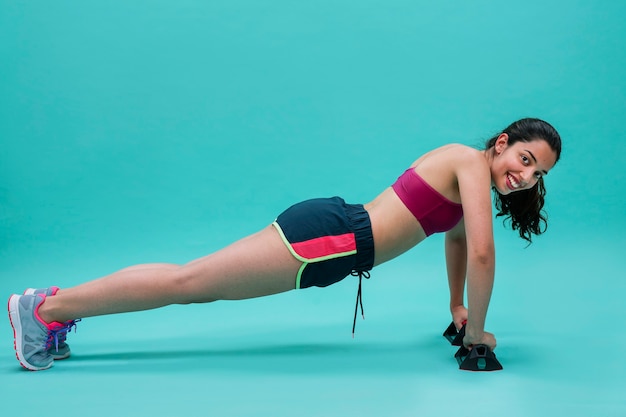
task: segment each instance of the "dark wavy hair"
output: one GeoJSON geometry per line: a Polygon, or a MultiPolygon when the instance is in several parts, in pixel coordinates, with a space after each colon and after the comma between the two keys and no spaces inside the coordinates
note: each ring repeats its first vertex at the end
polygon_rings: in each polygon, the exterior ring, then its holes
{"type": "MultiPolygon", "coordinates": [[[[518,230],[521,238],[532,244],[532,235],[541,235],[547,228],[547,215],[543,209],[546,192],[543,178],[540,178],[532,189],[518,191],[505,195],[500,194],[494,187],[494,195],[495,205],[498,212],[496,217],[504,217],[504,222],[510,221],[513,230],[518,230]]],[[[524,118],[513,123],[497,135],[488,140],[486,144],[486,149],[493,148],[498,137],[503,133],[508,134],[508,144],[511,145],[519,141],[526,142],[537,140],[545,140],[556,155],[556,161],[560,160],[561,148],[561,139],[559,134],[553,126],[542,120],[534,118],[524,118]]]]}

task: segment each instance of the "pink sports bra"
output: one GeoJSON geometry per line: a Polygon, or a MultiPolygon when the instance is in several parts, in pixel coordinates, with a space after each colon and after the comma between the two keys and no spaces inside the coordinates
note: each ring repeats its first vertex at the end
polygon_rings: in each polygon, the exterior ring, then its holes
{"type": "Polygon", "coordinates": [[[450,230],[461,220],[463,213],[461,204],[454,203],[442,195],[417,174],[413,168],[409,168],[402,174],[392,186],[393,189],[400,199],[419,222],[427,236],[437,232],[444,232],[450,230]]]}

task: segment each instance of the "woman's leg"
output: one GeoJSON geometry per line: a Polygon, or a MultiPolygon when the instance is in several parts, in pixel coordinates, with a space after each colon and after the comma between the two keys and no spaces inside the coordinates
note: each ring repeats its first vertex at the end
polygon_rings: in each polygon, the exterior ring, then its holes
{"type": "Polygon", "coordinates": [[[301,263],[292,256],[273,226],[269,226],[261,231],[234,243],[219,251],[181,266],[170,264],[148,264],[127,268],[105,277],[71,288],[59,290],[55,296],[47,298],[38,312],[45,322],[63,322],[74,319],[100,315],[151,309],[172,304],[181,304],[252,298],[283,292],[295,288],[295,279],[301,263]]]}

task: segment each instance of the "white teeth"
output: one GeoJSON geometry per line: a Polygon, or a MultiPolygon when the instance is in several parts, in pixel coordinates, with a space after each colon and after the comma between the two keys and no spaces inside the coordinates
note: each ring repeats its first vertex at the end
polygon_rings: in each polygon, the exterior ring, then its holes
{"type": "Polygon", "coordinates": [[[516,189],[519,188],[520,184],[510,175],[508,175],[509,181],[513,187],[514,188],[516,189]]]}

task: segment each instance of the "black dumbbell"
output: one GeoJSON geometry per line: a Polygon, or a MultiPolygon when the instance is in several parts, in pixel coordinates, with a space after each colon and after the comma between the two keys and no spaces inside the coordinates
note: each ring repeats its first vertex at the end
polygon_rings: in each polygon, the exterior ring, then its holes
{"type": "Polygon", "coordinates": [[[460,331],[457,331],[455,324],[452,322],[445,331],[442,335],[454,346],[463,346],[463,339],[465,335],[465,321],[460,331]]]}
{"type": "Polygon", "coordinates": [[[463,370],[476,371],[487,371],[502,370],[503,368],[493,352],[487,345],[481,344],[474,345],[471,350],[467,349],[463,344],[463,339],[465,335],[465,323],[458,332],[453,322],[451,323],[442,335],[454,346],[460,346],[459,350],[455,353],[455,358],[459,364],[459,368],[463,370]]]}

